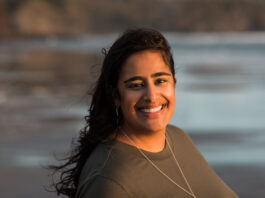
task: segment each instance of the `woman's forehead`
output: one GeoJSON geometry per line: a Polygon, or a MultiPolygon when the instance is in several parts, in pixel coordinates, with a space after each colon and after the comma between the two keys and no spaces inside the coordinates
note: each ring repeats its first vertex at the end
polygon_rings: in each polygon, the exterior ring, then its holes
{"type": "Polygon", "coordinates": [[[162,56],[161,52],[151,50],[148,50],[140,52],[130,55],[127,59],[123,65],[120,75],[120,77],[125,77],[135,75],[143,76],[141,75],[148,76],[155,74],[153,73],[163,72],[167,72],[171,73],[169,66],[166,64],[162,56]]]}

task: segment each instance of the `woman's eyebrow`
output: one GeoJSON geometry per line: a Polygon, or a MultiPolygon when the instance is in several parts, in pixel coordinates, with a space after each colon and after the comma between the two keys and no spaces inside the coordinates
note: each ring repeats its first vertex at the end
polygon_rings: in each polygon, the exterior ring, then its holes
{"type": "Polygon", "coordinates": [[[157,72],[159,73],[155,73],[150,76],[153,77],[157,77],[165,75],[167,76],[171,76],[171,74],[170,73],[162,72],[157,72]]]}
{"type": "Polygon", "coordinates": [[[139,80],[143,80],[143,78],[139,76],[136,76],[132,77],[124,81],[124,83],[127,83],[131,81],[139,80]]]}
{"type": "MultiPolygon", "coordinates": [[[[167,76],[171,76],[171,74],[170,73],[162,72],[158,72],[151,75],[152,78],[161,76],[166,75],[167,76]]],[[[124,83],[127,83],[131,81],[139,80],[143,80],[144,79],[140,76],[136,76],[132,77],[124,81],[124,83]]]]}

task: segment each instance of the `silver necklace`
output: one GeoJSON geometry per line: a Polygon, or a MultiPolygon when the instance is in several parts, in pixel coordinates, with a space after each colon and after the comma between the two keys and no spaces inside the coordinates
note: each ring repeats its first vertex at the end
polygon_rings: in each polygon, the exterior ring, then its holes
{"type": "Polygon", "coordinates": [[[164,176],[171,182],[188,194],[194,198],[196,198],[196,197],[191,188],[180,166],[173,152],[168,140],[167,141],[167,137],[165,135],[166,142],[173,157],[175,162],[179,169],[183,178],[189,189],[189,191],[188,191],[184,188],[178,184],[165,173],[150,160],[144,153],[136,144],[126,133],[121,127],[120,129],[127,138],[138,150],[149,163],[158,171],[164,176]]]}

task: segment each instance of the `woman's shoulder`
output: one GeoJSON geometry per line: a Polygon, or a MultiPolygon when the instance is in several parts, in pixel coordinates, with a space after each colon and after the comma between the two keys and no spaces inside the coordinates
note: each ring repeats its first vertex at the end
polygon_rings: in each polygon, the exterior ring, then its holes
{"type": "MultiPolygon", "coordinates": [[[[84,166],[80,176],[78,188],[78,197],[86,197],[79,194],[87,194],[91,195],[96,192],[100,192],[101,187],[109,188],[114,190],[113,193],[126,193],[123,188],[123,185],[121,185],[120,179],[122,179],[122,164],[122,160],[119,153],[118,154],[115,146],[115,142],[110,142],[104,143],[98,145],[91,154],[87,160],[84,166]]],[[[108,196],[111,197],[113,196],[108,196]]]]}
{"type": "Polygon", "coordinates": [[[105,144],[98,144],[95,149],[94,149],[85,163],[82,170],[81,175],[80,173],[79,183],[83,183],[88,181],[88,180],[92,178],[96,175],[100,174],[104,168],[106,164],[111,153],[111,147],[105,144]]]}
{"type": "Polygon", "coordinates": [[[182,149],[184,148],[186,149],[196,151],[194,152],[199,153],[199,151],[194,143],[192,139],[187,132],[180,128],[176,126],[172,125],[168,125],[167,128],[167,134],[169,137],[169,141],[171,141],[173,145],[175,145],[182,148],[182,149]]]}
{"type": "Polygon", "coordinates": [[[166,129],[167,129],[168,132],[183,132],[183,130],[178,127],[174,125],[168,124],[166,129]]]}
{"type": "Polygon", "coordinates": [[[167,124],[166,132],[167,130],[167,134],[173,138],[186,138],[190,139],[189,135],[182,129],[176,126],[169,124],[168,126],[167,124]]]}
{"type": "Polygon", "coordinates": [[[106,177],[111,178],[115,176],[120,171],[113,171],[116,170],[118,165],[120,168],[127,165],[126,164],[121,162],[126,161],[130,156],[126,155],[129,154],[122,150],[125,149],[123,145],[121,145],[116,141],[109,141],[111,142],[101,143],[97,145],[97,146],[90,155],[85,164],[82,170],[80,177],[80,183],[86,183],[94,179],[95,177],[100,175],[106,177]]]}

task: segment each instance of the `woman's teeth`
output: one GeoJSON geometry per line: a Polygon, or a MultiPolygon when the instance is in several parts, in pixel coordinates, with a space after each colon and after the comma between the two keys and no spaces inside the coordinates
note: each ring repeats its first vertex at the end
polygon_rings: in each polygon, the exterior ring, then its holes
{"type": "Polygon", "coordinates": [[[159,111],[163,108],[163,105],[153,108],[141,108],[140,111],[148,113],[153,113],[159,111]]]}

